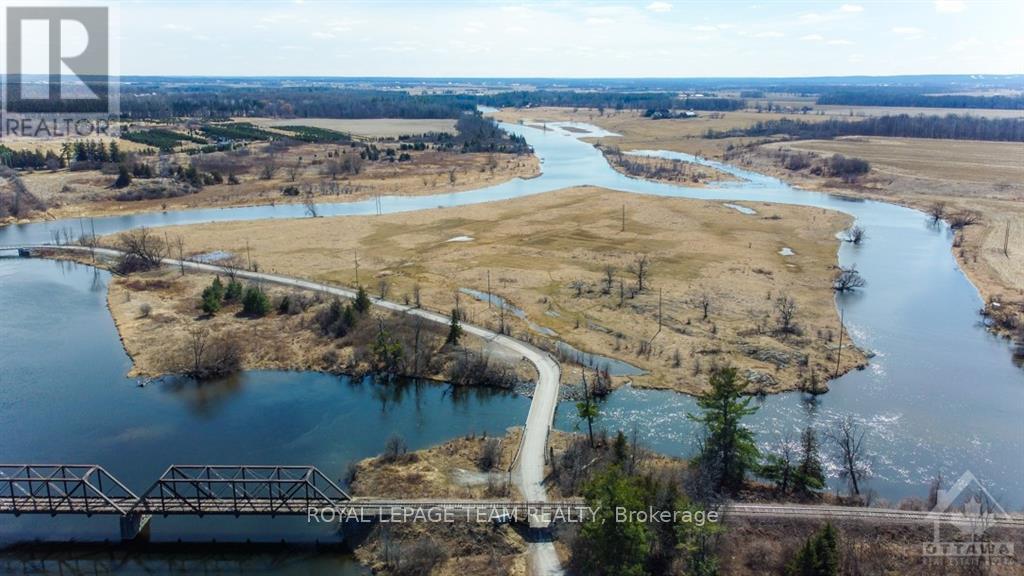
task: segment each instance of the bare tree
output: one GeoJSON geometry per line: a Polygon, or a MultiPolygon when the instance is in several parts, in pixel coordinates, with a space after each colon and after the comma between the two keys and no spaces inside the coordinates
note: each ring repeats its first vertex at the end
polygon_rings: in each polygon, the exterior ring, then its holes
{"type": "Polygon", "coordinates": [[[582,296],[582,292],[586,287],[586,282],[580,279],[576,279],[569,283],[569,287],[573,289],[575,293],[575,297],[578,298],[582,296]]]}
{"type": "Polygon", "coordinates": [[[177,253],[179,264],[180,273],[183,277],[185,274],[184,249],[184,240],[182,235],[178,234],[175,238],[174,242],[177,249],[177,253]]]}
{"type": "Polygon", "coordinates": [[[332,180],[336,180],[339,173],[343,171],[343,168],[340,161],[336,159],[331,159],[326,161],[321,171],[324,175],[328,175],[332,180]]]}
{"type": "Polygon", "coordinates": [[[155,234],[146,226],[120,233],[118,240],[118,247],[123,253],[121,260],[118,265],[118,271],[125,274],[133,272],[150,270],[159,266],[167,251],[167,245],[163,237],[155,234]]]}
{"type": "Polygon", "coordinates": [[[210,336],[210,332],[208,328],[204,326],[194,326],[188,329],[188,348],[190,355],[192,367],[191,372],[194,376],[201,373],[206,349],[210,336]]]}
{"type": "Polygon", "coordinates": [[[628,271],[635,276],[637,283],[637,292],[643,292],[649,279],[650,269],[650,262],[649,257],[645,254],[637,254],[634,258],[633,262],[628,266],[628,271]]]}
{"type": "Polygon", "coordinates": [[[795,299],[782,293],[777,299],[775,303],[779,331],[783,333],[791,333],[795,331],[796,326],[794,322],[798,307],[795,299]]]}
{"type": "Polygon", "coordinates": [[[315,196],[310,190],[303,196],[303,204],[307,215],[313,218],[319,217],[319,210],[315,196]]]}
{"type": "Polygon", "coordinates": [[[932,204],[931,205],[928,210],[928,213],[932,218],[933,223],[937,223],[945,217],[946,211],[946,206],[945,202],[938,201],[932,204]]]}
{"type": "Polygon", "coordinates": [[[840,477],[847,481],[853,495],[859,496],[862,482],[869,477],[869,457],[864,444],[866,433],[852,416],[847,416],[841,420],[830,430],[826,432],[826,437],[835,445],[840,461],[840,477]]]}
{"type": "Polygon", "coordinates": [[[853,244],[857,245],[861,244],[866,237],[866,230],[862,227],[858,225],[854,225],[846,232],[846,241],[853,244]]]}
{"type": "Polygon", "coordinates": [[[288,168],[288,175],[289,181],[293,182],[297,179],[300,172],[302,168],[302,159],[300,156],[294,164],[288,168]]]}
{"type": "Polygon", "coordinates": [[[611,265],[605,265],[603,272],[604,273],[603,282],[602,293],[606,295],[611,294],[612,287],[614,280],[614,275],[616,271],[615,267],[611,265]]]}
{"type": "Polygon", "coordinates": [[[978,223],[980,219],[979,213],[968,210],[963,211],[951,214],[947,217],[948,222],[951,228],[955,230],[959,230],[978,223]]]}
{"type": "Polygon", "coordinates": [[[855,266],[846,268],[842,267],[838,268],[833,278],[833,289],[838,292],[846,292],[853,291],[866,285],[866,280],[860,275],[855,266]]]}
{"type": "Polygon", "coordinates": [[[269,180],[273,179],[278,169],[276,157],[273,155],[269,155],[263,161],[260,172],[260,178],[263,180],[269,180]]]}
{"type": "Polygon", "coordinates": [[[702,291],[696,298],[696,306],[701,309],[703,314],[702,320],[707,321],[709,317],[710,309],[713,303],[711,295],[707,291],[702,291]]]}
{"type": "Polygon", "coordinates": [[[387,278],[380,278],[378,284],[379,294],[379,298],[382,300],[386,299],[389,293],[390,285],[387,278]]]}
{"type": "Polygon", "coordinates": [[[414,304],[416,308],[421,308],[421,286],[416,282],[413,286],[413,298],[414,304]]]}

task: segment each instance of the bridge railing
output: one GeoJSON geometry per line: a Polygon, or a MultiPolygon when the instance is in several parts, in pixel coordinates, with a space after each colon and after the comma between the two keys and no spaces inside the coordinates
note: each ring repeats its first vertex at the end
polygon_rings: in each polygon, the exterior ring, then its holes
{"type": "Polygon", "coordinates": [[[0,465],[0,511],[15,514],[29,513],[68,514],[117,514],[126,515],[138,499],[133,492],[99,465],[0,465]]]}
{"type": "Polygon", "coordinates": [[[317,469],[310,466],[236,466],[176,465],[169,468],[136,502],[129,512],[151,514],[228,514],[233,515],[256,514],[266,515],[303,513],[311,507],[334,507],[351,500],[351,496],[317,469]]]}

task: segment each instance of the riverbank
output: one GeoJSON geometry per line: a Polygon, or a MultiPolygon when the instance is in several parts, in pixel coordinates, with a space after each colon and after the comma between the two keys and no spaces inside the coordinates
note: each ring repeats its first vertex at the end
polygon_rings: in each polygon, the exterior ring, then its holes
{"type": "MultiPolygon", "coordinates": [[[[812,387],[823,392],[839,360],[839,375],[864,363],[864,357],[844,334],[842,356],[838,359],[839,323],[831,287],[838,244],[836,234],[851,224],[848,216],[821,209],[758,203],[748,205],[746,214],[717,202],[644,196],[591,187],[582,187],[480,205],[390,215],[219,223],[170,228],[168,234],[184,238],[186,254],[219,250],[248,255],[264,270],[342,285],[356,284],[356,273],[374,295],[383,291],[399,302],[419,296],[425,307],[444,311],[458,304],[467,322],[505,331],[553,350],[558,339],[580,350],[617,359],[641,369],[628,377],[633,385],[669,389],[695,394],[705,389],[707,369],[718,363],[734,363],[747,375],[750,393],[771,393],[812,387]],[[779,327],[780,298],[796,304],[792,325],[779,327]],[[482,296],[488,292],[502,298],[506,306],[482,296]],[[478,290],[477,299],[460,291],[464,289],[478,290]],[[636,274],[641,266],[644,279],[641,290],[636,274]]],[[[578,384],[580,373],[566,370],[562,381],[578,384]]]]}
{"type": "MultiPolygon", "coordinates": [[[[278,167],[269,178],[257,171],[257,161],[248,157],[220,161],[224,169],[238,174],[239,184],[214,183],[179,193],[180,184],[168,179],[135,180],[127,189],[112,188],[115,176],[96,170],[73,171],[69,170],[22,172],[18,175],[28,190],[48,207],[23,218],[0,218],[0,225],[63,219],[85,218],[197,209],[305,203],[310,195],[316,203],[351,202],[387,195],[398,196],[417,196],[457,192],[490,186],[518,178],[535,178],[541,173],[539,159],[534,155],[524,155],[446,152],[432,150],[403,152],[412,159],[402,162],[364,162],[356,174],[326,174],[322,157],[338,147],[303,143],[273,155],[274,165],[278,167]],[[166,189],[158,194],[147,190],[166,189]],[[284,193],[294,187],[294,193],[284,193]]],[[[0,195],[11,184],[0,178],[0,195]]],[[[178,155],[177,160],[186,164],[191,161],[186,155],[178,155]]]]}
{"type": "MultiPolygon", "coordinates": [[[[266,314],[257,316],[243,312],[242,297],[226,299],[214,315],[202,310],[203,292],[217,279],[225,288],[232,280],[233,270],[226,265],[219,275],[170,267],[124,276],[114,276],[108,286],[107,304],[125,351],[133,361],[128,376],[145,380],[189,371],[200,362],[223,362],[218,356],[229,343],[234,370],[270,370],[309,371],[356,376],[379,373],[445,382],[498,386],[511,388],[517,382],[532,382],[537,375],[530,363],[512,357],[473,334],[463,334],[462,347],[445,345],[445,328],[431,322],[420,322],[384,309],[355,314],[344,334],[338,334],[340,318],[331,319],[336,299],[314,292],[240,280],[243,291],[254,287],[264,294],[269,305],[266,314]],[[460,361],[468,352],[474,358],[487,358],[488,366],[469,365],[460,361]],[[382,357],[381,341],[389,346],[389,358],[382,357]]],[[[55,251],[47,257],[64,258],[107,269],[113,268],[113,260],[101,258],[95,261],[86,253],[77,254],[55,251]]]]}
{"type": "MultiPolygon", "coordinates": [[[[383,454],[357,462],[349,471],[352,495],[380,498],[430,498],[439,499],[476,498],[500,499],[519,496],[509,492],[508,473],[518,447],[522,428],[512,428],[503,436],[492,437],[469,435],[426,449],[410,452],[405,449],[404,441],[397,437],[390,440],[383,454]]],[[[524,576],[529,573],[527,567],[527,541],[512,525],[487,522],[458,522],[440,525],[421,522],[379,525],[355,552],[358,559],[377,573],[390,574],[409,574],[409,566],[418,566],[423,570],[411,573],[466,576],[489,575],[524,576]]]]}

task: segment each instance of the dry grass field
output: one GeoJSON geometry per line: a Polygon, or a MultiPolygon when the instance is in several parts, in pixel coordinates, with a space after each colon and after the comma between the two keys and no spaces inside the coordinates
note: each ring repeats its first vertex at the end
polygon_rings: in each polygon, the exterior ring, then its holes
{"type": "MultiPolygon", "coordinates": [[[[579,349],[627,361],[649,372],[634,378],[635,384],[697,393],[706,387],[708,367],[726,361],[743,368],[753,391],[776,392],[795,388],[813,378],[821,384],[831,372],[838,336],[838,320],[830,285],[837,249],[836,233],[850,224],[845,216],[824,210],[756,204],[757,216],[747,216],[715,202],[646,197],[592,188],[578,188],[483,205],[378,216],[220,223],[168,229],[185,237],[187,254],[221,249],[240,254],[248,249],[262,270],[348,285],[356,283],[355,258],[359,261],[359,280],[376,294],[384,282],[390,299],[402,301],[421,286],[424,306],[447,312],[458,302],[469,321],[498,328],[502,320],[499,308],[457,293],[460,288],[489,289],[524,311],[528,318],[579,349]],[[782,334],[777,329],[777,300],[784,294],[796,300],[800,334],[782,334]],[[649,279],[644,291],[631,298],[636,281],[630,270],[639,255],[649,256],[649,279]],[[698,302],[705,293],[711,302],[706,321],[698,302]],[[625,231],[620,230],[623,205],[627,212],[625,231]],[[779,254],[786,246],[795,252],[794,257],[779,254]],[[611,286],[605,285],[606,270],[610,268],[611,286]]],[[[547,338],[510,313],[504,315],[514,334],[543,343],[547,338]]],[[[843,372],[863,362],[860,352],[847,348],[843,353],[843,372]]],[[[566,370],[566,381],[578,382],[578,375],[566,370]]]]}
{"type": "Polygon", "coordinates": [[[1024,160],[1024,143],[866,137],[853,137],[826,141],[815,140],[769,144],[760,148],[768,151],[784,149],[806,151],[825,156],[837,153],[867,159],[872,165],[872,172],[853,187],[808,174],[794,174],[778,166],[777,162],[755,150],[736,159],[758,170],[773,173],[805,188],[825,189],[842,185],[844,193],[861,194],[911,206],[926,211],[937,202],[945,204],[947,213],[969,210],[980,214],[980,222],[965,229],[954,252],[962,266],[986,300],[1003,303],[1024,302],[1024,160]]]}
{"type": "Polygon", "coordinates": [[[366,138],[396,138],[403,135],[415,135],[433,132],[445,132],[454,133],[456,120],[452,119],[362,119],[305,118],[297,119],[260,118],[235,118],[240,122],[249,122],[257,126],[273,128],[280,126],[306,126],[338,131],[366,138]]]}
{"type": "Polygon", "coordinates": [[[870,162],[876,175],[886,177],[911,177],[934,182],[932,186],[919,188],[916,193],[935,193],[934,187],[954,183],[960,185],[959,192],[965,195],[1024,199],[1024,143],[1005,142],[871,137],[846,137],[833,140],[807,140],[770,146],[812,151],[827,154],[840,154],[862,158],[870,162]]]}
{"type": "MultiPolygon", "coordinates": [[[[607,111],[602,115],[593,109],[580,109],[542,107],[526,109],[505,108],[493,115],[500,121],[537,123],[565,121],[573,121],[591,123],[620,136],[600,138],[582,138],[588,142],[597,142],[609,146],[617,146],[624,150],[645,149],[662,149],[688,153],[711,158],[722,158],[728,145],[736,146],[752,142],[753,138],[732,138],[707,140],[702,137],[709,130],[725,130],[750,126],[758,122],[794,116],[785,114],[749,111],[715,113],[701,112],[697,118],[650,120],[637,111],[607,111]]],[[[812,121],[826,119],[825,116],[805,115],[800,118],[812,121]]]]}
{"type": "MultiPolygon", "coordinates": [[[[265,179],[260,171],[267,161],[266,144],[253,144],[249,154],[231,160],[240,180],[238,185],[224,184],[208,185],[197,191],[174,197],[127,201],[118,199],[118,195],[126,191],[111,188],[117,174],[104,174],[95,170],[76,172],[66,170],[23,173],[21,177],[27,188],[51,208],[37,218],[69,218],[197,208],[303,202],[302,196],[285,196],[282,191],[291,185],[302,191],[307,185],[313,188],[317,202],[346,202],[381,195],[426,195],[472,189],[502,182],[516,177],[529,178],[540,174],[537,157],[524,155],[443,152],[432,150],[407,152],[412,158],[407,162],[365,161],[359,174],[339,174],[335,177],[324,172],[327,153],[346,149],[335,145],[313,144],[296,145],[274,153],[273,161],[277,167],[271,178],[265,179]],[[322,191],[325,185],[332,186],[333,192],[322,191]]],[[[207,154],[201,161],[225,163],[224,154],[207,154]]],[[[193,158],[183,154],[175,154],[172,160],[186,167],[193,158]]],[[[136,179],[132,186],[137,188],[153,185],[158,181],[136,179]]],[[[398,145],[378,144],[381,149],[398,145]]],[[[178,186],[171,182],[160,185],[178,186]]]]}

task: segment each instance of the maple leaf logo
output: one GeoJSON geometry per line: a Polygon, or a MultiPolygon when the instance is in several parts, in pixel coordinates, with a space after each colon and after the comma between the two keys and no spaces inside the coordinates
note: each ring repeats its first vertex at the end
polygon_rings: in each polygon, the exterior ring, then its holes
{"type": "Polygon", "coordinates": [[[981,535],[994,524],[995,518],[989,506],[984,506],[982,500],[976,495],[965,502],[960,513],[963,519],[955,524],[963,534],[976,537],[981,535]]]}

